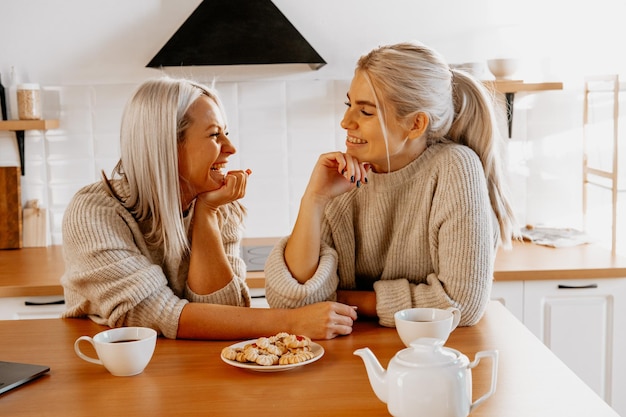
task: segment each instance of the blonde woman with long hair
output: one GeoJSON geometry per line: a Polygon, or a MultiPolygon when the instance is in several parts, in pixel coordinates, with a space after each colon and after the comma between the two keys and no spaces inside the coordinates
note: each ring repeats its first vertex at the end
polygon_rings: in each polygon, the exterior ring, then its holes
{"type": "Polygon", "coordinates": [[[334,302],[318,303],[287,312],[279,309],[249,308],[250,298],[245,279],[246,269],[239,253],[245,212],[239,201],[245,194],[249,170],[225,170],[229,157],[237,151],[228,137],[227,121],[217,93],[212,88],[183,79],[162,78],[148,81],[139,86],[125,108],[121,129],[121,158],[111,177],[79,189],[66,210],[63,222],[63,241],[66,270],[62,279],[67,307],[64,317],[88,317],[98,323],[112,327],[125,326],[152,327],[167,338],[210,339],[237,339],[270,335],[284,331],[321,339],[350,333],[356,314],[353,307],[334,302]]]}
{"type": "Polygon", "coordinates": [[[331,152],[320,156],[301,201],[300,210],[291,235],[282,239],[266,262],[266,296],[272,307],[297,307],[324,300],[334,300],[358,307],[359,316],[376,317],[381,325],[394,326],[394,312],[411,307],[458,307],[461,311],[461,325],[473,325],[479,320],[489,299],[496,249],[499,244],[509,245],[514,234],[514,216],[505,192],[499,149],[500,138],[492,98],[480,82],[464,72],[451,69],[440,55],[422,44],[406,42],[377,48],[359,59],[347,96],[347,107],[341,125],[347,132],[345,152],[331,152]]]}

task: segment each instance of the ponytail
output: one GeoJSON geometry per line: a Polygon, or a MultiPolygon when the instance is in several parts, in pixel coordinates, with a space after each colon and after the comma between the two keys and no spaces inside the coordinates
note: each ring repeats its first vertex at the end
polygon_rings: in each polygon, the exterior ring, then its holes
{"type": "Polygon", "coordinates": [[[502,181],[503,175],[503,170],[500,162],[502,158],[501,139],[498,128],[496,115],[493,104],[494,98],[482,83],[478,81],[465,72],[451,69],[452,77],[452,91],[455,115],[451,127],[446,136],[454,142],[468,146],[479,156],[485,173],[491,205],[499,223],[502,243],[506,246],[510,246],[512,237],[516,235],[514,223],[514,214],[508,198],[506,188],[502,181]]]}

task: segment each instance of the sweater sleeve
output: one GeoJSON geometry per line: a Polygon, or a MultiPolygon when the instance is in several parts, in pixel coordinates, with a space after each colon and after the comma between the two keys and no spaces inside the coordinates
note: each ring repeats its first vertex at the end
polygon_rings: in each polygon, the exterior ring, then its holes
{"type": "Polygon", "coordinates": [[[324,242],[321,248],[319,265],[313,277],[303,284],[299,283],[291,274],[285,262],[284,252],[289,237],[285,237],[278,242],[269,255],[265,265],[266,298],[270,307],[281,308],[294,308],[322,301],[336,300],[336,292],[338,284],[337,267],[337,253],[324,242]]]}
{"type": "Polygon", "coordinates": [[[66,270],[61,282],[64,287],[67,307],[64,317],[88,316],[98,323],[114,327],[138,325],[153,328],[171,339],[176,336],[179,316],[187,301],[176,296],[170,288],[162,268],[147,257],[140,247],[145,244],[139,227],[130,214],[110,196],[95,192],[83,192],[76,195],[66,210],[63,222],[63,241],[66,270]]]}

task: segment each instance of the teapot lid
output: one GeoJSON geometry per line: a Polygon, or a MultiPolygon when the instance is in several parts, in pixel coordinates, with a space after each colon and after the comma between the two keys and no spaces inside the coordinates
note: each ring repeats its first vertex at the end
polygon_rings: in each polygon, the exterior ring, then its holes
{"type": "Polygon", "coordinates": [[[443,347],[444,341],[440,339],[432,338],[419,338],[410,343],[410,347],[402,350],[396,354],[397,359],[410,366],[442,366],[453,363],[461,357],[461,353],[453,349],[443,347]]]}

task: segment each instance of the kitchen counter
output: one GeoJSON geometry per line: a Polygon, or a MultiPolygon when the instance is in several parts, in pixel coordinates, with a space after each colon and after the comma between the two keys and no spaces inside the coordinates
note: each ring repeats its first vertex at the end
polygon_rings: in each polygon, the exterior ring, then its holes
{"type": "Polygon", "coordinates": [[[610,250],[594,244],[585,244],[571,247],[557,248],[548,247],[528,242],[515,242],[511,250],[500,249],[497,254],[494,269],[494,277],[496,281],[583,279],[626,278],[626,257],[612,255],[610,250]]]}
{"type": "Polygon", "coordinates": [[[35,247],[7,250],[0,250],[0,297],[42,296],[57,295],[63,294],[63,289],[60,283],[60,279],[64,271],[64,263],[61,245],[44,247],[35,247]]]}
{"type": "MultiPolygon", "coordinates": [[[[626,277],[626,258],[612,255],[609,250],[592,244],[557,249],[524,242],[516,242],[511,250],[499,250],[496,259],[494,277],[495,281],[579,279],[620,278],[626,277]]],[[[0,297],[38,296],[63,294],[63,290],[59,281],[64,269],[61,246],[50,246],[37,248],[26,248],[11,250],[0,250],[0,297]]],[[[250,271],[246,277],[250,288],[264,288],[264,271],[250,271]]],[[[243,245],[268,245],[275,241],[274,237],[262,239],[246,239],[243,245]]]]}
{"type": "MultiPolygon", "coordinates": [[[[373,322],[356,322],[352,335],[317,342],[326,350],[324,356],[316,362],[286,372],[264,373],[234,368],[220,359],[220,350],[234,342],[218,341],[211,342],[159,339],[151,362],[142,374],[132,377],[113,377],[103,367],[83,361],[74,354],[73,343],[81,335],[93,335],[105,328],[85,319],[50,319],[0,322],[0,359],[47,365],[52,369],[49,374],[0,396],[2,414],[14,417],[63,416],[89,415],[94,417],[124,415],[140,416],[201,415],[230,416],[274,416],[278,414],[292,414],[301,417],[328,415],[337,416],[389,416],[385,403],[379,401],[371,389],[362,360],[352,354],[357,348],[370,347],[385,369],[393,355],[404,347],[394,329],[382,327],[373,322]]],[[[496,392],[472,412],[471,417],[497,417],[518,416],[619,417],[616,413],[588,387],[498,302],[491,302],[483,318],[476,326],[456,328],[445,345],[458,350],[473,360],[477,351],[496,349],[500,352],[496,392]]],[[[472,371],[474,400],[487,391],[490,378],[490,363],[485,359],[472,371]]]]}

